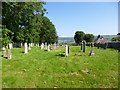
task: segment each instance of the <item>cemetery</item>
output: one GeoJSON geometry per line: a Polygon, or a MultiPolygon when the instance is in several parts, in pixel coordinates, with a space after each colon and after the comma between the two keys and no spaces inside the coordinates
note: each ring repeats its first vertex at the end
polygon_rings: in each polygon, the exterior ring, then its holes
{"type": "Polygon", "coordinates": [[[19,3],[21,2],[3,2],[2,5],[2,25],[0,25],[0,33],[2,37],[0,37],[0,41],[3,45],[0,45],[0,69],[2,70],[0,84],[2,83],[2,88],[118,88],[118,59],[120,48],[119,49],[120,42],[119,37],[115,37],[111,39],[115,40],[117,41],[109,41],[105,39],[99,35],[95,40],[94,37],[96,36],[91,33],[86,33],[82,30],[75,31],[72,41],[68,37],[69,43],[62,42],[63,38],[62,36],[61,40],[58,40],[58,36],[56,28],[52,21],[45,15],[49,13],[47,11],[44,7],[44,2],[37,2],[32,3],[25,2],[19,3]],[[75,43],[73,44],[70,43],[75,43]]]}
{"type": "Polygon", "coordinates": [[[6,88],[18,88],[20,87],[25,88],[29,87],[30,88],[82,88],[87,88],[85,87],[92,88],[117,88],[118,82],[118,52],[117,50],[108,48],[105,50],[103,48],[99,48],[92,46],[91,47],[87,46],[82,46],[85,47],[81,50],[81,46],[67,46],[69,45],[60,46],[59,48],[55,48],[55,44],[53,44],[53,47],[49,45],[48,44],[48,48],[45,48],[45,46],[41,49],[42,46],[35,46],[29,47],[32,49],[27,51],[29,53],[26,53],[26,51],[25,47],[17,48],[12,48],[11,51],[12,55],[12,59],[2,58],[2,75],[3,87],[6,88]],[[50,51],[49,47],[53,48],[50,51]],[[58,50],[58,52],[55,51],[58,50]]]}

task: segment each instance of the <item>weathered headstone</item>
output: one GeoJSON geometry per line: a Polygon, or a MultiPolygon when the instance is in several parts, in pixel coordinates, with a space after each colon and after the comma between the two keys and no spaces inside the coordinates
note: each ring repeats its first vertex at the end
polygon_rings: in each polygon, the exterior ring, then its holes
{"type": "Polygon", "coordinates": [[[31,50],[30,46],[31,46],[30,42],[28,45],[28,50],[31,50]]]}
{"type": "Polygon", "coordinates": [[[47,48],[48,50],[49,52],[50,50],[50,46],[49,44],[47,48]]]}
{"type": "Polygon", "coordinates": [[[6,53],[6,49],[4,47],[3,52],[3,57],[7,57],[6,53]]]}
{"type": "Polygon", "coordinates": [[[68,46],[68,55],[70,52],[70,46],[68,46]]]}
{"type": "Polygon", "coordinates": [[[45,42],[45,49],[47,49],[47,42],[45,42]]]}
{"type": "Polygon", "coordinates": [[[108,46],[108,42],[105,42],[105,46],[104,49],[107,49],[108,46]]]}
{"type": "Polygon", "coordinates": [[[86,42],[87,41],[83,40],[83,52],[86,52],[86,42]]]}
{"type": "Polygon", "coordinates": [[[55,51],[56,47],[56,43],[54,43],[53,48],[55,51]]]}
{"type": "Polygon", "coordinates": [[[83,40],[81,43],[81,50],[83,50],[83,40]]]}
{"type": "Polygon", "coordinates": [[[27,43],[24,43],[24,53],[28,53],[28,48],[27,43]]]}
{"type": "Polygon", "coordinates": [[[8,59],[12,59],[12,54],[10,49],[8,49],[8,59]]]}
{"type": "Polygon", "coordinates": [[[94,43],[92,41],[91,45],[91,49],[90,56],[94,56],[95,55],[94,50],[94,43]]]}
{"type": "Polygon", "coordinates": [[[44,43],[41,44],[41,49],[44,49],[44,43]]]}
{"type": "Polygon", "coordinates": [[[65,56],[68,56],[68,45],[66,45],[66,49],[65,56]]]}

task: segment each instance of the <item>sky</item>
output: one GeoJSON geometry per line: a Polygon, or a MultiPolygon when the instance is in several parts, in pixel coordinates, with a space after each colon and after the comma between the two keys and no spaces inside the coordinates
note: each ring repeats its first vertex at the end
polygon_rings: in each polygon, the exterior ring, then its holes
{"type": "Polygon", "coordinates": [[[76,31],[82,31],[87,34],[102,35],[116,35],[118,32],[118,3],[116,2],[48,2],[43,6],[47,9],[48,13],[45,16],[49,18],[55,26],[57,33],[59,37],[72,37],[74,36],[76,31]]]}

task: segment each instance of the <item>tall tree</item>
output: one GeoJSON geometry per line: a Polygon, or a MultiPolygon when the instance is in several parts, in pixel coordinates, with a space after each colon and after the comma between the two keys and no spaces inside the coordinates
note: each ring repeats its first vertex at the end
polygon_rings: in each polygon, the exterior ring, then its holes
{"type": "Polygon", "coordinates": [[[87,41],[85,42],[92,42],[94,39],[94,35],[92,34],[85,34],[84,39],[85,40],[87,41]]]}
{"type": "Polygon", "coordinates": [[[83,39],[85,35],[86,34],[82,31],[76,31],[75,34],[74,39],[77,44],[81,44],[79,43],[82,42],[83,39]]]}

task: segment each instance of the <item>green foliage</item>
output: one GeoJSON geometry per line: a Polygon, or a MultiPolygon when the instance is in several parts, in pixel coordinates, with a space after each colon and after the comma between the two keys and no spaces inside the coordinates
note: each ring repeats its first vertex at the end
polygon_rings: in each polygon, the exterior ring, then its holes
{"type": "Polygon", "coordinates": [[[85,42],[93,42],[94,38],[94,35],[92,34],[85,34],[84,39],[85,40],[87,41],[85,42]]]}
{"type": "Polygon", "coordinates": [[[85,34],[83,31],[76,31],[75,34],[74,39],[77,44],[81,44],[79,43],[82,42],[83,39],[85,34]]]}
{"type": "Polygon", "coordinates": [[[4,26],[2,26],[2,30],[1,28],[0,33],[2,32],[2,44],[3,46],[7,46],[7,44],[12,42],[12,37],[13,39],[14,33],[10,30],[8,29],[4,26]]]}
{"type": "Polygon", "coordinates": [[[120,37],[114,37],[110,40],[113,41],[120,41],[120,37]]]}
{"type": "Polygon", "coordinates": [[[44,17],[44,14],[47,13],[45,8],[43,6],[44,2],[3,2],[2,5],[3,6],[2,9],[2,18],[3,22],[2,24],[6,26],[6,28],[12,31],[13,33],[14,31],[14,36],[12,40],[14,42],[19,42],[36,43],[40,43],[46,41],[46,38],[48,41],[46,42],[57,42],[57,39],[56,30],[54,26],[47,17],[44,17]],[[49,35],[50,32],[53,36],[49,35]],[[49,40],[47,39],[49,36],[49,40]],[[11,18],[12,16],[12,20],[11,18]]]}

